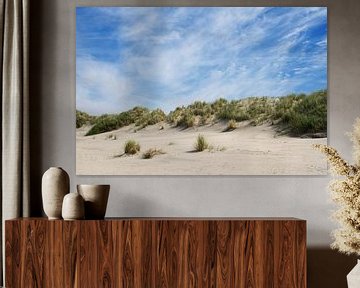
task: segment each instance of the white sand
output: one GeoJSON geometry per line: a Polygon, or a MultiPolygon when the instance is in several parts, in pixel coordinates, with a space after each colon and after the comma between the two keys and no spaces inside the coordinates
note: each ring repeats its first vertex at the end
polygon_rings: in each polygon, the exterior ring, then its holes
{"type": "Polygon", "coordinates": [[[222,132],[227,125],[221,124],[184,129],[172,128],[167,124],[163,123],[147,127],[135,133],[134,126],[124,127],[118,130],[91,136],[83,136],[90,127],[77,129],[76,170],[78,175],[323,175],[327,173],[327,164],[323,156],[312,148],[312,144],[317,143],[327,144],[327,138],[313,139],[304,139],[285,136],[277,136],[272,126],[264,125],[255,127],[245,124],[232,132],[222,132]],[[141,146],[141,151],[138,155],[115,157],[123,153],[124,144],[129,138],[139,142],[141,146]],[[199,134],[203,135],[213,147],[212,151],[193,152],[196,139],[199,134]],[[151,159],[142,159],[141,154],[149,148],[159,148],[167,154],[158,155],[151,159]],[[116,135],[116,140],[107,139],[110,134],[116,135]],[[163,124],[164,130],[158,129],[163,124]]]}

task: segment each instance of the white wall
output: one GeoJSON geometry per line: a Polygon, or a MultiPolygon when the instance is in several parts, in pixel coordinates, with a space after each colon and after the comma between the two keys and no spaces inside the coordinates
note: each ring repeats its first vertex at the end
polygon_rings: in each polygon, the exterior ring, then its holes
{"type": "MultiPolygon", "coordinates": [[[[79,183],[111,183],[111,193],[107,216],[291,216],[308,220],[308,247],[327,246],[330,242],[329,233],[334,226],[328,218],[332,208],[326,187],[330,178],[325,176],[289,177],[274,176],[250,177],[243,176],[235,177],[101,177],[75,176],[75,1],[66,0],[32,1],[31,78],[32,117],[31,121],[32,137],[32,183],[34,194],[38,193],[41,174],[50,166],[62,166],[70,173],[72,191],[79,183]]],[[[350,160],[351,145],[344,133],[350,129],[355,118],[360,115],[360,32],[360,1],[354,0],[332,1],[305,1],[259,0],[246,1],[196,0],[199,6],[213,5],[218,6],[269,6],[273,5],[288,6],[328,6],[329,99],[328,125],[329,143],[335,146],[350,160]]],[[[184,6],[191,6],[196,1],[175,0],[171,1],[153,1],[153,5],[170,5],[174,3],[184,6]]],[[[147,3],[139,1],[113,1],[101,1],[104,5],[118,5],[147,3]]],[[[80,0],[78,5],[99,4],[100,1],[80,0]]]]}

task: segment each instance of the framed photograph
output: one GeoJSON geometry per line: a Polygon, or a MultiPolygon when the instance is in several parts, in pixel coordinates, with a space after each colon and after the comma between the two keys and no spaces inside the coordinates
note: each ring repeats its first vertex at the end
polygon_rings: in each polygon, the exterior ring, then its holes
{"type": "Polygon", "coordinates": [[[327,7],[77,7],[76,12],[76,171],[78,175],[318,175],[327,174],[327,164],[322,155],[313,149],[312,145],[318,143],[327,144],[327,7]]]}

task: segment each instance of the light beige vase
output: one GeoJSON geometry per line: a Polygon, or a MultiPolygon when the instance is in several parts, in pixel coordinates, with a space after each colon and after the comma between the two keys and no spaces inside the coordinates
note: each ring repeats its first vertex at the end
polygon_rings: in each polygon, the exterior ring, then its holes
{"type": "Polygon", "coordinates": [[[357,264],[350,272],[347,276],[347,278],[348,288],[359,288],[360,286],[360,259],[359,261],[358,259],[357,264]]]}
{"type": "Polygon", "coordinates": [[[45,212],[49,219],[61,219],[62,205],[63,199],[65,195],[69,193],[69,176],[66,171],[59,167],[51,167],[43,174],[42,181],[42,192],[43,208],[45,212]]]}
{"type": "Polygon", "coordinates": [[[102,219],[105,217],[108,199],[110,189],[110,185],[96,185],[80,184],[82,185],[77,185],[77,189],[78,193],[82,196],[85,202],[85,219],[102,219]]]}
{"type": "Polygon", "coordinates": [[[65,196],[63,200],[62,211],[62,216],[64,220],[77,220],[84,219],[85,214],[84,207],[84,201],[81,195],[80,194],[75,192],[76,193],[70,193],[66,195],[65,196]]]}

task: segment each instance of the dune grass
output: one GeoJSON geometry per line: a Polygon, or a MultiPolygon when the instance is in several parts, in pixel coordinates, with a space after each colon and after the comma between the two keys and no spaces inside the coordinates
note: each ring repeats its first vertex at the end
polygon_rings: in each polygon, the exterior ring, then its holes
{"type": "Polygon", "coordinates": [[[161,155],[166,153],[160,149],[155,148],[151,148],[149,149],[143,153],[142,158],[145,159],[150,159],[157,155],[161,155]]]}
{"type": "Polygon", "coordinates": [[[135,120],[135,126],[137,126],[141,129],[146,127],[150,125],[153,125],[165,120],[166,118],[166,116],[164,112],[160,109],[158,109],[151,111],[147,111],[141,115],[138,119],[135,120]]]}
{"type": "Polygon", "coordinates": [[[229,119],[227,126],[224,131],[225,132],[233,131],[233,130],[237,129],[237,122],[235,120],[231,119],[230,121],[229,119]]]}
{"type": "Polygon", "coordinates": [[[125,143],[124,148],[124,153],[127,155],[132,155],[137,154],[140,150],[140,144],[133,140],[129,140],[125,143]]]}
{"type": "Polygon", "coordinates": [[[209,148],[209,145],[207,141],[203,135],[199,134],[194,145],[194,148],[196,152],[201,152],[209,148]]]}
{"type": "Polygon", "coordinates": [[[327,90],[322,90],[307,94],[292,94],[281,97],[253,97],[237,100],[227,100],[223,98],[218,99],[210,103],[201,101],[197,101],[187,106],[181,106],[176,108],[167,115],[160,109],[150,110],[144,107],[134,107],[133,109],[117,114],[106,114],[96,117],[80,111],[76,112],[76,127],[78,128],[87,123],[93,125],[86,135],[93,135],[118,129],[125,126],[133,124],[139,128],[137,130],[165,121],[173,126],[178,127],[187,128],[215,123],[219,121],[226,121],[233,126],[228,127],[230,132],[236,122],[247,121],[252,125],[260,125],[266,123],[275,125],[280,132],[294,136],[299,136],[310,133],[322,133],[326,134],[327,126],[327,90]]]}
{"type": "Polygon", "coordinates": [[[290,134],[293,136],[298,136],[309,133],[317,133],[321,132],[326,134],[327,126],[327,90],[322,90],[307,94],[292,94],[282,97],[252,97],[244,99],[227,101],[229,100],[221,98],[211,103],[201,102],[198,101],[186,107],[182,106],[169,113],[167,119],[169,123],[186,128],[196,125],[200,126],[210,123],[214,123],[221,120],[228,121],[228,129],[225,131],[233,131],[235,122],[248,121],[253,125],[260,125],[265,123],[274,124],[284,133],[290,134]],[[196,117],[200,117],[200,121],[195,121],[196,117]]]}
{"type": "Polygon", "coordinates": [[[105,114],[98,117],[93,121],[93,126],[86,134],[86,136],[112,131],[131,124],[135,124],[135,126],[140,126],[138,127],[143,128],[149,125],[153,125],[162,121],[165,120],[166,116],[162,110],[158,109],[151,111],[144,107],[134,107],[133,109],[117,114],[105,114]]]}
{"type": "Polygon", "coordinates": [[[81,127],[84,125],[89,124],[89,125],[93,124],[96,118],[95,116],[92,116],[85,112],[84,112],[77,110],[76,111],[76,128],[80,128],[81,127]]]}
{"type": "Polygon", "coordinates": [[[327,101],[326,92],[320,93],[315,93],[305,97],[294,106],[293,109],[284,114],[282,118],[282,123],[289,130],[290,134],[297,135],[301,135],[311,133],[326,133],[327,127],[327,101]]]}

